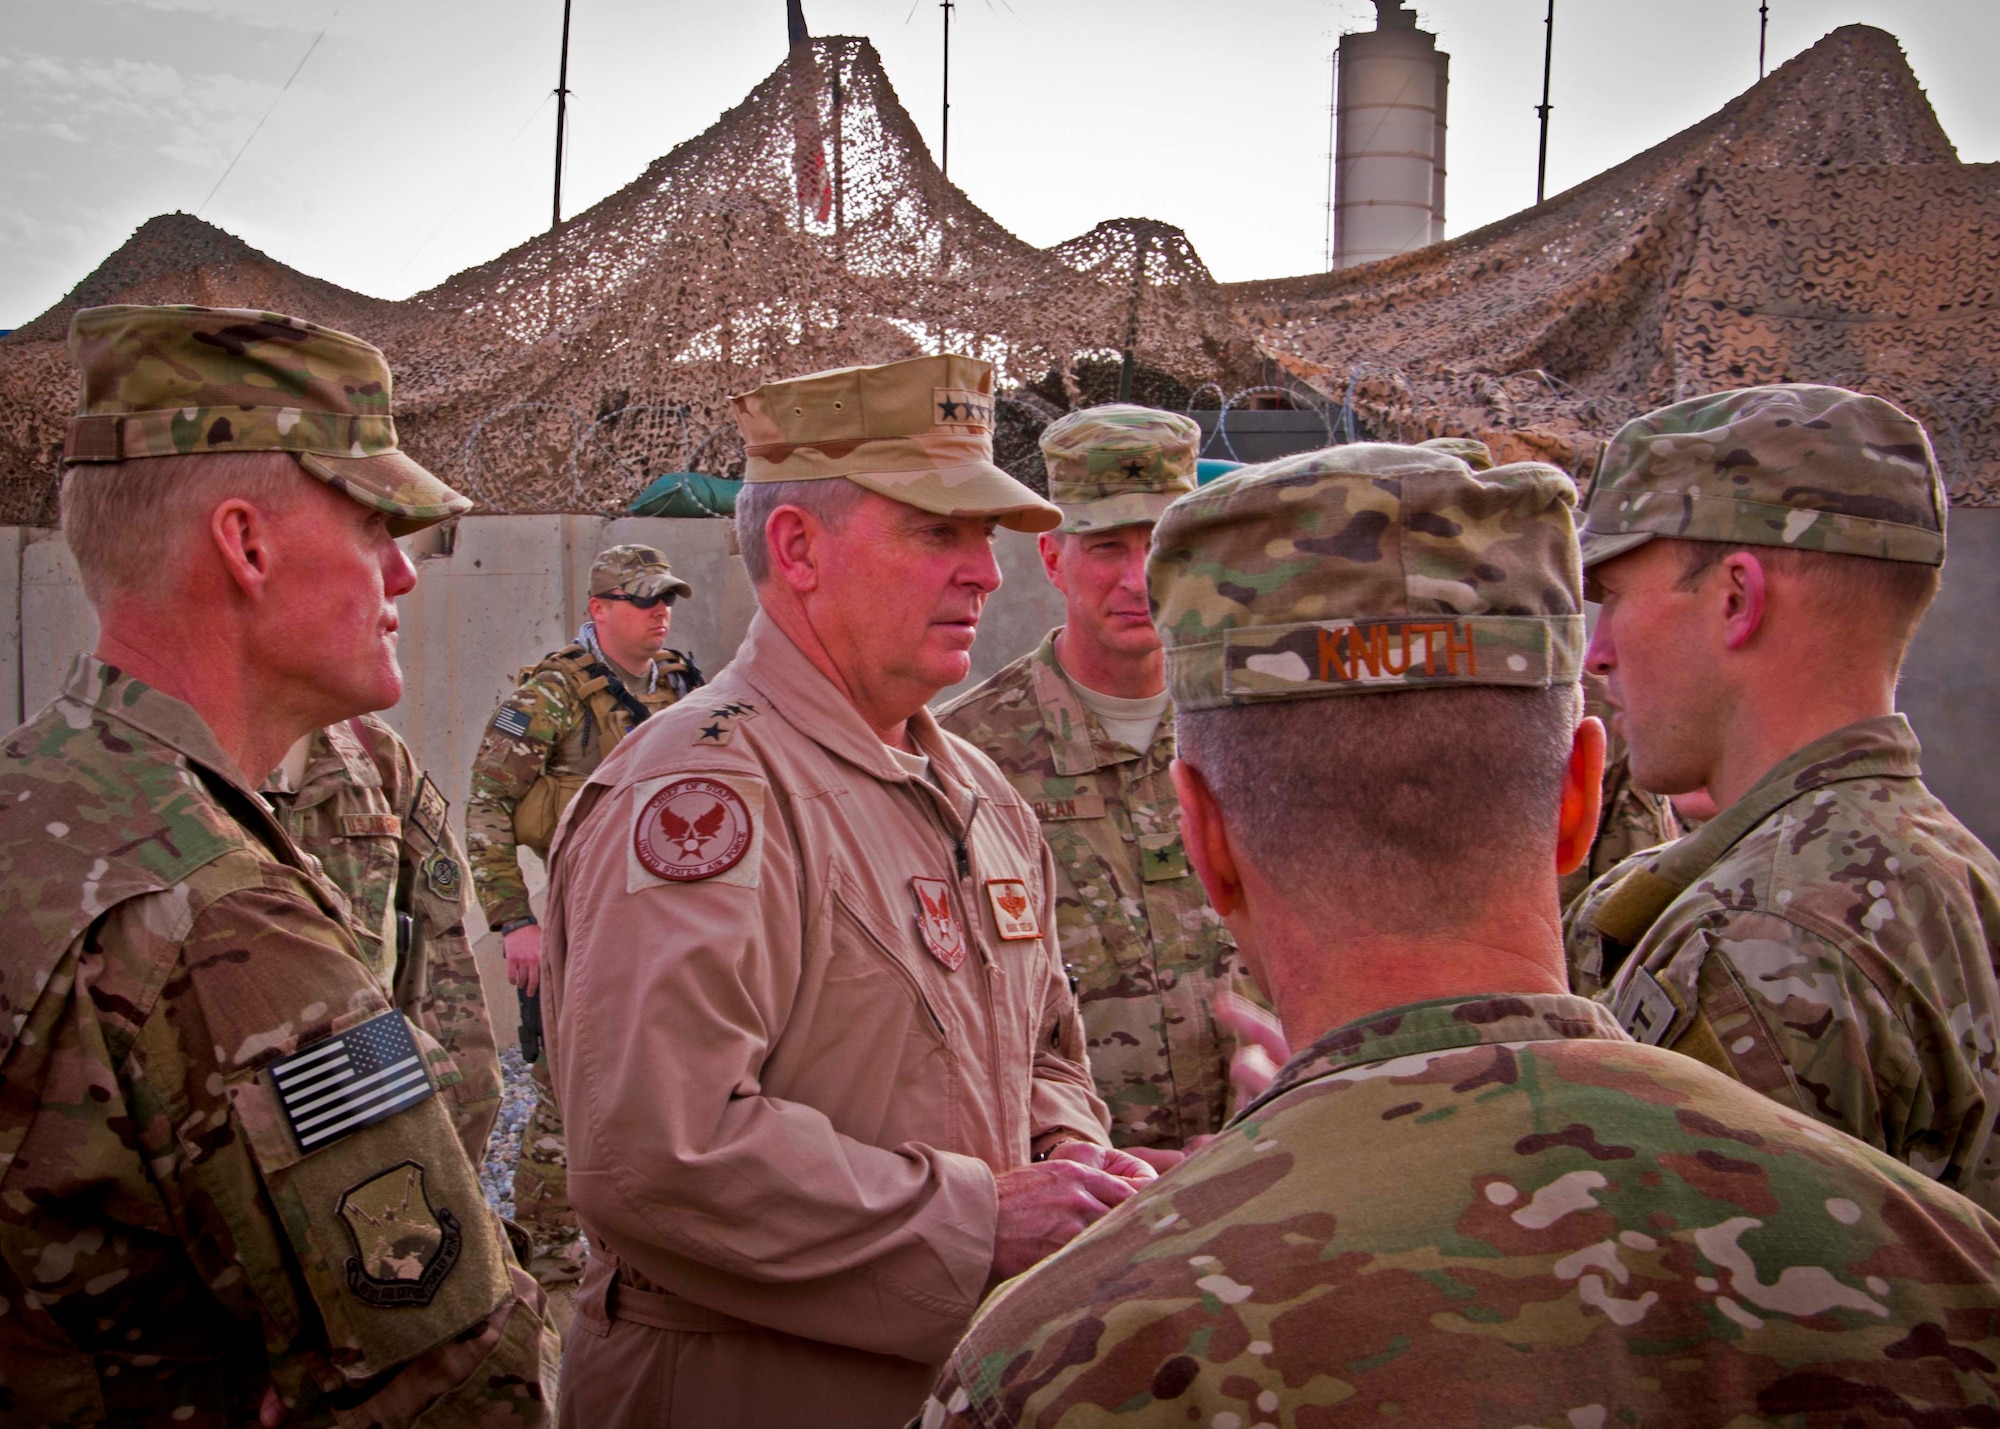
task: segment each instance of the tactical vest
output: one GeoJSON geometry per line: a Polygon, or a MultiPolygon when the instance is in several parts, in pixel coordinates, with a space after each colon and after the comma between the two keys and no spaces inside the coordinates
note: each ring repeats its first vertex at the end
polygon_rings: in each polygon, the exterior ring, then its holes
{"type": "MultiPolygon", "coordinates": [[[[588,768],[560,774],[543,773],[516,805],[511,819],[517,843],[545,856],[565,809],[597,766],[631,730],[655,712],[628,690],[614,671],[582,645],[573,643],[518,672],[517,687],[544,672],[557,672],[582,701],[588,768]]],[[[660,679],[679,700],[704,681],[691,656],[669,649],[654,660],[660,679]]]]}

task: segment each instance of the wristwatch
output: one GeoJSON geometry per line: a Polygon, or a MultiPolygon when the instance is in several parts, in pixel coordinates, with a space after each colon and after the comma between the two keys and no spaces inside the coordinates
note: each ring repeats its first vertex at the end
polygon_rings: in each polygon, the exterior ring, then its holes
{"type": "Polygon", "coordinates": [[[499,931],[503,938],[520,928],[537,924],[538,920],[533,914],[508,921],[500,925],[499,931]]]}

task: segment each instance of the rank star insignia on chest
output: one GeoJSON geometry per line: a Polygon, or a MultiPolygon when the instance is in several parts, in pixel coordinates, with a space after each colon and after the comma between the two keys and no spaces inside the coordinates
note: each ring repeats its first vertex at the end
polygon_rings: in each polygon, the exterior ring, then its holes
{"type": "Polygon", "coordinates": [[[917,922],[929,953],[948,970],[956,971],[966,957],[965,937],[951,904],[949,883],[945,879],[917,876],[910,879],[917,906],[917,922]]]}
{"type": "Polygon", "coordinates": [[[994,916],[998,937],[1006,941],[1038,940],[1041,934],[1026,882],[1020,879],[991,879],[986,881],[985,887],[994,916]]]}

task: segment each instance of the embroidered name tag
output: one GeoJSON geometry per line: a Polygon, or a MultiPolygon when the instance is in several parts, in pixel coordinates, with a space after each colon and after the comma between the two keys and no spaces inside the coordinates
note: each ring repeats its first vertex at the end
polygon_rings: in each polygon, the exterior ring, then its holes
{"type": "Polygon", "coordinates": [[[400,836],[403,821],[393,814],[351,814],[340,816],[341,835],[345,837],[385,836],[392,837],[400,836]]]}
{"type": "Polygon", "coordinates": [[[392,1010],[273,1063],[270,1069],[280,1102],[304,1151],[310,1152],[415,1105],[435,1094],[402,1012],[392,1010]]]}
{"type": "Polygon", "coordinates": [[[988,879],[985,888],[993,911],[998,938],[1007,941],[1036,940],[1042,935],[1026,882],[1020,879],[988,879]]]}
{"type": "Polygon", "coordinates": [[[917,906],[917,921],[928,950],[947,970],[954,971],[963,963],[966,955],[965,936],[951,905],[949,885],[943,878],[912,877],[911,883],[917,906]]]}

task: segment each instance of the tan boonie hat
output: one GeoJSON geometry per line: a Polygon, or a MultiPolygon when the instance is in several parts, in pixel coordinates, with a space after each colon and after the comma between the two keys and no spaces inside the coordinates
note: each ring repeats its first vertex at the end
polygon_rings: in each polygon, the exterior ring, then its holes
{"type": "Polygon", "coordinates": [[[1154,617],[1165,645],[1168,688],[1176,709],[1198,710],[1267,700],[1485,685],[1543,687],[1579,681],[1585,640],[1579,556],[1572,516],[1577,492],[1566,474],[1542,463],[1515,463],[1478,474],[1456,456],[1419,447],[1372,443],[1330,448],[1232,472],[1173,505],[1156,526],[1147,575],[1154,617]]]}
{"type": "Polygon", "coordinates": [[[1191,418],[1131,404],[1111,404],[1070,413],[1050,425],[1039,438],[1052,498],[1064,516],[1059,532],[1074,533],[1156,521],[1173,501],[1196,489],[1200,428],[1191,418]]]}
{"type": "Polygon", "coordinates": [[[1659,537],[1828,552],[1935,565],[1944,562],[1947,495],[1929,439],[1920,423],[1882,398],[1828,386],[1785,384],[1742,389],[1690,399],[1637,418],[1620,429],[1604,452],[1591,494],[1582,542],[1587,567],[1659,537]]]}
{"type": "Polygon", "coordinates": [[[119,305],[82,309],[73,318],[68,345],[82,376],[78,413],[69,423],[62,458],[65,465],[107,463],[139,458],[263,451],[289,452],[306,472],[367,507],[387,513],[392,534],[405,535],[466,511],[473,504],[400,451],[391,408],[391,375],[382,352],[357,337],[286,316],[252,310],[119,305]]]}
{"type": "Polygon", "coordinates": [[[643,598],[670,592],[678,596],[692,596],[692,588],[688,583],[672,574],[669,562],[658,549],[636,544],[627,544],[606,549],[597,556],[591,568],[589,589],[592,596],[601,596],[620,591],[626,594],[643,598]]]}
{"type": "Polygon", "coordinates": [[[993,367],[982,360],[948,354],[881,365],[838,369],[767,384],[730,400],[747,449],[745,480],[754,483],[843,478],[886,497],[938,514],[995,516],[1007,527],[1027,531],[1048,530],[1062,519],[1058,510],[992,462],[993,367]]]}
{"type": "Polygon", "coordinates": [[[1441,436],[1425,440],[1417,445],[1426,449],[1441,451],[1465,461],[1475,471],[1489,471],[1494,465],[1491,449],[1482,441],[1471,437],[1441,436]]]}

